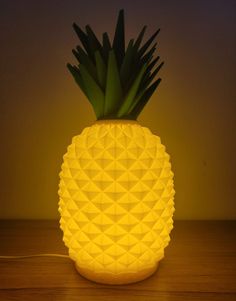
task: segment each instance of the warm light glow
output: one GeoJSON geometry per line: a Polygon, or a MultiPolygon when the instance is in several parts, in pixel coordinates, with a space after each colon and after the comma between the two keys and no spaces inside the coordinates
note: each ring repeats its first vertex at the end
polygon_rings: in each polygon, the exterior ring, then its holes
{"type": "Polygon", "coordinates": [[[135,273],[134,281],[145,277],[141,275],[146,271],[154,271],[157,264],[163,257],[165,248],[170,240],[169,235],[173,225],[174,201],[173,174],[169,160],[169,155],[165,152],[165,148],[161,143],[160,138],[152,134],[150,130],[134,121],[117,121],[99,121],[90,127],[84,129],[81,135],[75,136],[65,155],[60,176],[60,186],[59,193],[60,197],[59,210],[61,215],[60,224],[64,234],[63,240],[69,249],[70,257],[74,260],[79,271],[86,276],[98,281],[110,277],[112,283],[122,283],[121,279],[125,274],[135,273]]]}

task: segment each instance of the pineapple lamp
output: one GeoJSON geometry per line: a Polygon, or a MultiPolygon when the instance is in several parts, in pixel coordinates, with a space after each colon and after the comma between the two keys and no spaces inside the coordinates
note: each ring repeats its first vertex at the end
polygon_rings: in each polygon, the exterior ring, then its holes
{"type": "Polygon", "coordinates": [[[157,44],[151,46],[159,31],[158,29],[144,44],[142,41],[146,26],[142,30],[136,40],[131,39],[125,49],[124,22],[124,13],[122,9],[119,14],[113,42],[111,43],[107,33],[103,34],[102,43],[98,40],[90,26],[86,26],[84,32],[78,25],[74,24],[74,29],[80,40],[83,47],[77,46],[73,53],[78,61],[77,65],[68,64],[68,68],[77,83],[92,105],[96,115],[97,121],[90,126],[85,128],[80,135],[73,137],[72,142],[63,158],[62,169],[60,173],[59,197],[60,226],[63,232],[63,241],[68,248],[71,259],[75,262],[76,268],[81,275],[96,282],[110,284],[125,284],[139,281],[146,278],[155,272],[159,262],[164,257],[164,250],[170,239],[169,235],[173,226],[174,198],[173,175],[169,158],[158,136],[152,134],[149,129],[140,125],[136,119],[162,79],[154,79],[164,62],[158,64],[159,57],[152,58],[157,44]]]}

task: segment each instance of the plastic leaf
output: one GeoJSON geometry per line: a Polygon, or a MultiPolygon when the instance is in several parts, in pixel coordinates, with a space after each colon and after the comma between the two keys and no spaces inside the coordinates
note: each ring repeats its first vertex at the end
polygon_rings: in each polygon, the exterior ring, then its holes
{"type": "Polygon", "coordinates": [[[159,63],[159,67],[158,65],[157,67],[152,73],[151,75],[149,71],[149,75],[145,77],[140,85],[140,87],[139,92],[145,90],[150,84],[157,74],[163,65],[164,63],[163,61],[160,65],[159,63]]]}
{"type": "Polygon", "coordinates": [[[98,81],[100,85],[103,89],[105,89],[106,81],[106,67],[104,62],[99,51],[97,50],[95,53],[95,57],[96,65],[97,75],[98,81]]]}
{"type": "Polygon", "coordinates": [[[149,72],[150,72],[155,65],[156,63],[160,58],[158,55],[148,66],[146,71],[149,72]]]}
{"type": "Polygon", "coordinates": [[[109,52],[111,49],[111,45],[107,32],[103,33],[103,54],[104,58],[106,61],[107,64],[109,53],[109,52]]]}
{"type": "Polygon", "coordinates": [[[136,119],[141,112],[148,101],[154,92],[161,81],[161,78],[159,78],[148,88],[139,100],[135,107],[133,109],[130,113],[130,117],[131,115],[133,119],[136,119]]]}
{"type": "Polygon", "coordinates": [[[155,77],[162,66],[163,66],[164,62],[162,62],[153,72],[146,80],[141,83],[140,88],[138,92],[138,94],[136,98],[132,104],[131,109],[130,107],[129,113],[131,112],[136,105],[140,100],[144,94],[147,90],[147,88],[151,83],[155,77]]]}
{"type": "Polygon", "coordinates": [[[160,31],[160,29],[158,29],[148,40],[141,48],[139,51],[139,55],[142,56],[146,51],[153,41],[157,35],[160,31]]]}
{"type": "Polygon", "coordinates": [[[122,115],[126,115],[130,108],[138,90],[140,82],[141,82],[143,75],[147,66],[144,64],[141,69],[138,75],[134,81],[125,98],[123,103],[120,108],[118,112],[118,117],[121,117],[122,115]]]}
{"type": "MultiPolygon", "coordinates": [[[[148,67],[148,65],[152,59],[153,54],[156,48],[156,44],[154,44],[152,48],[141,58],[142,57],[137,57],[136,60],[133,65],[132,70],[131,82],[133,82],[133,78],[134,80],[138,75],[138,73],[142,65],[143,66],[145,63],[148,67]]],[[[148,69],[147,71],[146,69],[144,73],[144,78],[148,77],[149,73],[148,69]]],[[[130,85],[130,81],[128,81],[128,86],[130,85]]]]}
{"type": "Polygon", "coordinates": [[[134,53],[133,44],[134,40],[130,40],[130,41],[127,48],[124,59],[122,64],[120,73],[121,77],[121,79],[123,86],[124,86],[128,79],[130,74],[133,71],[131,70],[133,59],[133,51],[134,53]]]}
{"type": "Polygon", "coordinates": [[[147,79],[145,83],[146,85],[146,87],[150,84],[157,74],[163,65],[164,63],[163,61],[152,73],[148,79],[147,79]]]}
{"type": "Polygon", "coordinates": [[[67,67],[74,78],[76,82],[79,86],[85,95],[88,97],[83,81],[81,76],[80,71],[76,66],[72,66],[72,65],[68,63],[67,66],[67,67]]]}
{"type": "Polygon", "coordinates": [[[104,108],[104,115],[107,115],[115,111],[119,105],[119,103],[122,97],[122,91],[119,73],[116,58],[113,50],[112,49],[109,53],[108,65],[106,83],[105,101],[104,108]]]}
{"type": "Polygon", "coordinates": [[[139,48],[143,38],[144,34],[146,30],[146,26],[144,26],[139,35],[134,45],[134,48],[138,49],[139,48]]]}
{"type": "Polygon", "coordinates": [[[104,93],[88,72],[86,68],[81,64],[80,63],[80,68],[81,76],[83,80],[85,88],[87,92],[88,98],[90,101],[94,109],[97,118],[101,117],[103,113],[104,99],[104,93]]]}
{"type": "Polygon", "coordinates": [[[90,48],[93,52],[93,54],[94,54],[96,50],[100,50],[102,46],[101,45],[99,41],[93,31],[89,25],[86,25],[85,29],[86,29],[87,34],[88,38],[88,42],[90,46],[90,48]]]}
{"type": "Polygon", "coordinates": [[[125,42],[124,23],[124,9],[120,10],[117,22],[114,38],[112,47],[113,46],[117,60],[118,67],[119,66],[120,66],[123,60],[125,53],[125,42]]]}
{"type": "Polygon", "coordinates": [[[81,42],[86,52],[87,52],[91,59],[93,59],[93,54],[90,48],[87,35],[86,35],[80,27],[75,23],[73,23],[73,27],[81,42]]]}
{"type": "Polygon", "coordinates": [[[142,64],[147,63],[149,63],[151,59],[154,52],[155,52],[157,43],[155,43],[151,49],[142,57],[141,62],[142,64]]]}
{"type": "Polygon", "coordinates": [[[96,70],[94,65],[90,58],[88,56],[80,46],[77,46],[77,50],[74,50],[73,48],[72,52],[75,56],[79,62],[80,63],[82,63],[93,78],[96,79],[96,70]]]}

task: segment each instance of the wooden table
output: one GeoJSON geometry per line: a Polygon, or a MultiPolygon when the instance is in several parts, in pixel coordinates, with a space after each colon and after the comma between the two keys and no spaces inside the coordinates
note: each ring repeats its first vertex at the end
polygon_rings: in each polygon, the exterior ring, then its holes
{"type": "MultiPolygon", "coordinates": [[[[142,282],[130,285],[116,286],[100,285],[89,281],[80,276],[76,271],[72,261],[66,258],[41,257],[21,259],[0,259],[0,300],[45,301],[62,301],[87,300],[110,301],[127,300],[132,301],[147,300],[178,300],[182,301],[209,300],[219,301],[236,300],[236,222],[228,221],[193,221],[176,221],[171,236],[171,242],[166,251],[165,257],[162,261],[157,272],[151,277],[142,282]]],[[[56,221],[0,221],[0,255],[20,255],[38,253],[61,253],[66,254],[67,251],[62,242],[62,234],[56,221]]]]}

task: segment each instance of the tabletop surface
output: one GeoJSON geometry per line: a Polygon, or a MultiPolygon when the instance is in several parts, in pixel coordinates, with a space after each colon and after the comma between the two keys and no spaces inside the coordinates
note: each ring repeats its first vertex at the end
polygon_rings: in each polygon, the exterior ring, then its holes
{"type": "MultiPolygon", "coordinates": [[[[210,300],[219,301],[236,300],[236,221],[175,221],[173,230],[171,234],[171,241],[165,252],[165,257],[161,262],[157,271],[153,276],[141,282],[129,285],[115,286],[97,284],[89,281],[78,274],[72,261],[66,258],[42,257],[19,259],[0,259],[0,300],[9,301],[7,300],[60,301],[88,300],[109,301],[127,300],[132,301],[147,300],[172,300],[194,300],[210,300]]],[[[0,224],[0,255],[24,255],[40,253],[53,253],[68,254],[62,242],[62,234],[57,221],[20,221],[2,220],[0,224]]]]}

